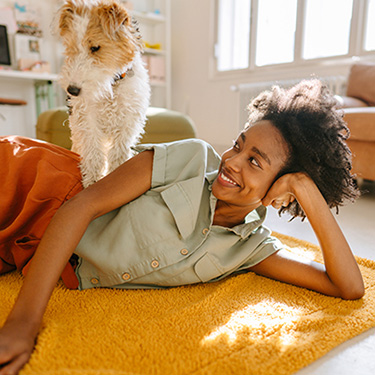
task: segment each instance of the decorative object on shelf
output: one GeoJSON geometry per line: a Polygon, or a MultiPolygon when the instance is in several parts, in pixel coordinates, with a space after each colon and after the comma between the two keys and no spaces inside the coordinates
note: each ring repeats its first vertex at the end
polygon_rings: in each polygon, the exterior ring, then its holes
{"type": "Polygon", "coordinates": [[[158,50],[162,50],[162,46],[161,43],[159,43],[151,44],[146,41],[144,41],[144,47],[146,48],[158,50]]]}
{"type": "Polygon", "coordinates": [[[38,9],[28,3],[30,2],[21,1],[23,2],[15,2],[14,8],[15,12],[15,18],[17,23],[18,29],[18,33],[30,35],[38,37],[42,37],[42,31],[40,27],[39,16],[40,12],[38,12],[38,9]]]}
{"type": "Polygon", "coordinates": [[[145,63],[148,70],[150,81],[151,84],[164,83],[165,83],[165,75],[166,71],[165,66],[165,59],[163,56],[147,55],[147,54],[142,57],[145,63]]]}
{"type": "Polygon", "coordinates": [[[9,66],[10,64],[11,66],[11,60],[9,48],[7,31],[7,27],[4,25],[0,25],[0,64],[9,66]]]}
{"type": "Polygon", "coordinates": [[[31,66],[29,70],[32,72],[45,73],[50,73],[51,71],[50,65],[48,62],[44,61],[37,61],[31,66]]]}

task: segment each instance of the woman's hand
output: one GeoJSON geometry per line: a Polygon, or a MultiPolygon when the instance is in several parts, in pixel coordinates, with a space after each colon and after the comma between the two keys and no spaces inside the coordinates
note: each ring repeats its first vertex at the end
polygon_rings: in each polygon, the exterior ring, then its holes
{"type": "Polygon", "coordinates": [[[32,353],[35,343],[35,338],[33,334],[30,334],[28,329],[23,323],[11,321],[13,322],[7,322],[0,330],[0,375],[10,375],[17,374],[28,361],[32,353]]]}
{"type": "Polygon", "coordinates": [[[292,202],[296,199],[298,200],[298,194],[300,190],[305,189],[312,185],[316,186],[315,185],[311,178],[307,174],[299,172],[300,173],[293,173],[284,175],[274,182],[264,198],[263,197],[262,204],[266,206],[272,205],[274,208],[279,209],[283,206],[286,207],[292,202]]]}

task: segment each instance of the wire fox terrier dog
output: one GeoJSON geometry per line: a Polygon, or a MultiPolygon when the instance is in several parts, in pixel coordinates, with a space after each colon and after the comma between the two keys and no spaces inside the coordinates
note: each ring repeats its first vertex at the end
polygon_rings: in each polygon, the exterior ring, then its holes
{"type": "Polygon", "coordinates": [[[59,32],[65,48],[65,61],[60,74],[60,83],[68,95],[69,117],[69,125],[71,129],[72,149],[81,156],[81,168],[83,187],[89,186],[120,165],[132,155],[131,147],[135,145],[143,132],[150,95],[149,78],[141,57],[143,45],[136,22],[132,20],[126,9],[121,4],[111,0],[67,0],[61,8],[59,15],[59,32]]]}

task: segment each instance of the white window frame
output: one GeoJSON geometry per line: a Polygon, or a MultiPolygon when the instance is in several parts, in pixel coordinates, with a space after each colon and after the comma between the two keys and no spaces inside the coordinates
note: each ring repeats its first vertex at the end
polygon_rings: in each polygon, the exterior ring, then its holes
{"type": "Polygon", "coordinates": [[[249,67],[244,69],[221,71],[217,70],[217,62],[215,52],[217,42],[218,18],[218,7],[219,0],[211,0],[213,19],[212,50],[210,68],[210,74],[211,78],[225,78],[248,75],[247,76],[268,74],[269,71],[294,70],[300,68],[307,68],[310,66],[345,63],[351,62],[353,58],[370,56],[375,58],[375,51],[366,51],[365,46],[366,16],[369,3],[369,0],[353,0],[353,6],[352,19],[350,27],[350,35],[348,53],[344,55],[326,57],[311,59],[302,59],[302,49],[304,26],[306,4],[306,0],[297,0],[297,15],[295,39],[294,58],[293,62],[260,66],[256,66],[255,61],[256,43],[258,4],[259,0],[251,0],[251,9],[249,49],[249,67]]]}

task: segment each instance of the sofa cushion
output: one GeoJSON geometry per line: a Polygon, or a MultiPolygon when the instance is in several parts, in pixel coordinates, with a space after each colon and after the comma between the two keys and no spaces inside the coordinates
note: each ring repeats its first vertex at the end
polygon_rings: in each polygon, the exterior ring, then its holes
{"type": "Polygon", "coordinates": [[[365,142],[374,144],[375,140],[375,107],[368,107],[366,108],[347,108],[343,110],[344,114],[344,121],[346,121],[350,131],[350,136],[349,140],[353,141],[353,140],[365,142]]]}
{"type": "Polygon", "coordinates": [[[352,97],[362,100],[370,106],[375,106],[375,64],[369,64],[362,63],[352,65],[349,75],[348,80],[348,84],[347,91],[346,95],[352,97]]]}

